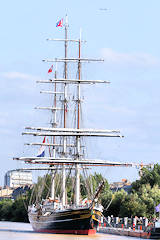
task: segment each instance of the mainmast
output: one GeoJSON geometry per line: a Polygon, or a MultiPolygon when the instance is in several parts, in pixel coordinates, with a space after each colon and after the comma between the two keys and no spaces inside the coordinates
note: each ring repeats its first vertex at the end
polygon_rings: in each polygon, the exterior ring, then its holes
{"type": "MultiPolygon", "coordinates": [[[[63,165],[62,170],[62,205],[64,206],[66,203],[66,193],[65,189],[66,175],[65,165],[63,165]]],[[[65,39],[64,43],[65,51],[65,59],[67,59],[68,55],[67,56],[68,50],[68,40],[67,42],[68,36],[68,17],[66,14],[65,23],[65,39]]],[[[64,128],[66,128],[66,124],[67,108],[67,85],[68,84],[64,83],[64,128]]],[[[66,157],[66,152],[67,138],[68,137],[64,136],[63,141],[63,156],[66,157]]],[[[67,66],[67,61],[65,61],[64,64],[64,79],[67,80],[68,71],[67,66]]]]}
{"type": "MultiPolygon", "coordinates": [[[[79,164],[76,164],[75,169],[75,173],[76,178],[75,185],[75,203],[77,207],[79,205],[80,195],[80,169],[79,164]]],[[[80,81],[78,81],[77,86],[77,129],[80,129],[80,105],[81,101],[80,96],[80,81]]],[[[82,79],[81,78],[81,60],[80,62],[81,56],[81,29],[80,32],[80,36],[78,44],[78,48],[79,52],[78,57],[79,58],[78,65],[78,80],[82,79]]],[[[77,156],[77,160],[81,159],[80,158],[80,149],[81,151],[80,144],[80,136],[77,136],[76,139],[77,156]]]]}

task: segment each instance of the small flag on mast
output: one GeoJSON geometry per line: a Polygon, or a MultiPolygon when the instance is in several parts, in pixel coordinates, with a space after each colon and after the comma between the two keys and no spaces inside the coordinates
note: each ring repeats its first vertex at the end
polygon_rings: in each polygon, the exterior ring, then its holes
{"type": "Polygon", "coordinates": [[[56,24],[56,27],[63,27],[63,19],[59,20],[56,24]]]}
{"type": "Polygon", "coordinates": [[[66,114],[68,112],[68,108],[66,103],[65,110],[66,114]]]}
{"type": "Polygon", "coordinates": [[[49,68],[48,73],[51,73],[53,69],[53,65],[49,68]]]}
{"type": "MultiPolygon", "coordinates": [[[[49,147],[49,154],[51,158],[51,150],[49,145],[49,147]]],[[[49,139],[47,137],[47,139],[48,145],[49,143],[49,139]]]]}
{"type": "MultiPolygon", "coordinates": [[[[43,145],[41,145],[40,149],[39,149],[37,157],[44,157],[45,155],[45,146],[43,145]]],[[[47,137],[44,137],[43,142],[44,144],[45,142],[45,138],[47,137]]]]}

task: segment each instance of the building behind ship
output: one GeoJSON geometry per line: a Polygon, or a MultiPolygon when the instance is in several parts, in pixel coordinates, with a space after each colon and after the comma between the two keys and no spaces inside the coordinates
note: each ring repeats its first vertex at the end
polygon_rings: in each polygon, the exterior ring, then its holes
{"type": "Polygon", "coordinates": [[[8,171],[5,175],[4,180],[4,187],[16,188],[28,185],[32,185],[32,172],[30,171],[24,171],[22,172],[14,170],[12,170],[8,171]]]}

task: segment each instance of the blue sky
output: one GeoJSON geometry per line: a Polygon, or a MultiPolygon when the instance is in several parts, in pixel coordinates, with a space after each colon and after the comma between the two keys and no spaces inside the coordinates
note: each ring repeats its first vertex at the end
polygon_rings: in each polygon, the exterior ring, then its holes
{"type": "MultiPolygon", "coordinates": [[[[3,178],[6,171],[19,167],[19,163],[12,161],[12,157],[24,155],[27,149],[23,145],[26,139],[20,135],[26,126],[41,126],[48,121],[48,116],[44,116],[33,108],[44,103],[39,91],[42,87],[36,85],[35,81],[39,79],[46,79],[49,65],[40,61],[44,58],[64,55],[59,43],[46,42],[46,38],[51,37],[62,38],[64,34],[63,29],[58,29],[54,26],[58,20],[68,14],[69,22],[69,35],[76,39],[79,35],[79,29],[82,28],[82,36],[87,42],[82,49],[82,55],[86,57],[103,57],[106,61],[102,63],[85,65],[83,76],[89,79],[102,79],[111,81],[110,86],[95,86],[85,89],[84,94],[88,98],[84,107],[86,115],[85,123],[87,127],[114,129],[120,129],[125,139],[99,139],[89,144],[89,150],[94,149],[94,155],[99,158],[118,161],[152,163],[159,163],[160,147],[159,139],[160,121],[160,113],[159,109],[160,103],[159,93],[160,85],[160,49],[159,45],[160,39],[159,27],[160,17],[159,13],[160,1],[138,0],[130,1],[126,0],[72,1],[65,1],[37,0],[31,1],[7,0],[1,2],[0,15],[0,35],[1,47],[0,70],[0,141],[1,145],[0,158],[1,163],[0,174],[0,185],[3,185],[3,178]],[[99,10],[103,8],[108,11],[99,10]]],[[[107,169],[102,172],[111,181],[116,181],[126,177],[134,181],[138,176],[136,169],[113,168],[107,169]]]]}

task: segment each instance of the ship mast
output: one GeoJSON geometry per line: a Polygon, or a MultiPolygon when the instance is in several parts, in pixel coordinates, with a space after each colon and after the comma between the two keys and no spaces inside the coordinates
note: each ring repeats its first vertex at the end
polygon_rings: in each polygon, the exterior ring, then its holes
{"type": "MultiPolygon", "coordinates": [[[[62,170],[62,205],[65,206],[66,202],[66,193],[65,189],[66,175],[65,165],[63,165],[62,170]]],[[[66,128],[67,107],[67,85],[68,84],[64,83],[64,114],[64,128],[66,128]]],[[[68,41],[67,42],[68,36],[68,17],[66,14],[65,23],[65,39],[64,43],[65,51],[65,59],[67,59],[68,41]]],[[[66,157],[66,150],[67,142],[67,138],[68,137],[64,136],[63,141],[63,156],[66,157]]],[[[67,61],[65,61],[64,64],[64,79],[67,80],[68,71],[67,66],[67,61]]]]}
{"type": "MultiPolygon", "coordinates": [[[[80,169],[79,164],[76,164],[75,169],[75,174],[76,178],[75,185],[75,203],[77,207],[79,205],[80,195],[80,169]]],[[[80,81],[78,81],[77,86],[77,129],[80,129],[80,105],[81,101],[80,96],[80,81]]],[[[78,44],[79,51],[78,58],[79,58],[78,65],[78,80],[82,79],[81,78],[81,60],[80,62],[81,54],[81,29],[80,31],[80,38],[78,44]]],[[[80,158],[80,136],[77,136],[76,139],[77,156],[77,160],[81,159],[80,158]]]]}
{"type": "MultiPolygon", "coordinates": [[[[51,198],[54,199],[55,197],[55,182],[54,177],[55,179],[55,173],[54,175],[53,170],[50,171],[52,171],[51,180],[51,198]]],[[[55,109],[54,115],[54,119],[51,124],[53,126],[51,127],[56,127],[57,125],[56,120],[57,122],[57,112],[55,109]]],[[[54,106],[56,110],[56,105],[57,105],[56,101],[57,93],[56,95],[57,88],[56,90],[57,85],[56,87],[56,83],[55,81],[54,88],[54,106]]],[[[56,158],[56,151],[55,146],[56,142],[55,140],[55,136],[53,136],[53,158],[56,158]]],[[[56,65],[55,73],[54,76],[56,80],[57,77],[57,63],[56,65]]]]}

